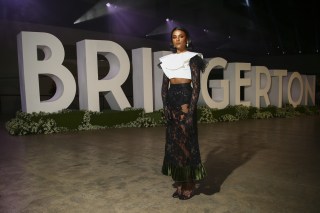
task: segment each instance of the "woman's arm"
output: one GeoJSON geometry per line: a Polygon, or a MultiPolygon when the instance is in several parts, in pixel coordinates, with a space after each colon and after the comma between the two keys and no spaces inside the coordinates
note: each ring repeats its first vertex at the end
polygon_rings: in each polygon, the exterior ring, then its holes
{"type": "Polygon", "coordinates": [[[164,114],[167,120],[169,118],[169,114],[167,106],[168,106],[167,100],[169,84],[169,78],[164,74],[163,73],[163,77],[162,84],[161,93],[163,105],[164,114]]]}
{"type": "Polygon", "coordinates": [[[192,95],[191,100],[189,106],[188,114],[187,119],[187,124],[192,125],[192,119],[194,112],[195,109],[196,111],[197,103],[199,98],[200,88],[200,71],[203,71],[205,68],[205,64],[203,60],[200,56],[199,57],[198,55],[191,58],[189,63],[191,71],[192,85],[193,89],[192,90],[192,95]]]}

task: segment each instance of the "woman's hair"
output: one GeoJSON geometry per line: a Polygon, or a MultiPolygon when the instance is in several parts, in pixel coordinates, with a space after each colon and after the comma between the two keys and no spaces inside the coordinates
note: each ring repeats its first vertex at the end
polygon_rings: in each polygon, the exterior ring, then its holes
{"type": "Polygon", "coordinates": [[[182,31],[186,34],[187,40],[187,44],[188,44],[186,49],[189,51],[191,51],[193,49],[193,45],[191,40],[189,32],[184,28],[180,27],[176,27],[172,29],[170,36],[170,50],[175,53],[177,51],[172,42],[172,36],[174,31],[178,30],[182,31]]]}

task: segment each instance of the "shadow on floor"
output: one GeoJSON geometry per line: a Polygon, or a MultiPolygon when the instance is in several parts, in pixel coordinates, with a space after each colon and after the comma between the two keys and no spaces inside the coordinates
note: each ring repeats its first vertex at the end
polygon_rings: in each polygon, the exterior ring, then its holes
{"type": "Polygon", "coordinates": [[[262,141],[258,139],[255,139],[248,141],[248,135],[240,135],[237,141],[232,143],[229,141],[224,141],[224,143],[229,145],[217,147],[208,153],[206,162],[204,164],[207,172],[207,176],[200,182],[199,187],[196,192],[196,194],[202,193],[206,195],[212,195],[220,191],[220,189],[223,183],[232,172],[239,167],[244,164],[248,161],[260,150],[264,148],[262,141]],[[242,138],[246,138],[246,140],[241,140],[242,138]]]}

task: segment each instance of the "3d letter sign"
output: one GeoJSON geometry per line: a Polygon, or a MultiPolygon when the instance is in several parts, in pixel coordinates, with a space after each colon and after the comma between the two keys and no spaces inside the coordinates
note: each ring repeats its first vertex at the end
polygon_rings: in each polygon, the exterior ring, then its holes
{"type": "MultiPolygon", "coordinates": [[[[301,75],[297,72],[287,72],[287,70],[269,70],[263,66],[253,66],[249,63],[228,63],[225,59],[218,57],[207,59],[208,65],[205,72],[201,74],[201,85],[209,85],[212,92],[210,97],[207,86],[202,86],[199,104],[205,104],[211,108],[223,108],[229,105],[240,105],[260,107],[271,105],[282,107],[286,102],[295,106],[300,105],[315,105],[315,87],[316,77],[312,75],[301,75]],[[224,79],[218,80],[209,80],[209,84],[207,84],[210,71],[215,68],[222,68],[224,72],[224,79]],[[240,87],[244,87],[244,100],[240,99],[240,87]],[[244,72],[244,78],[240,77],[240,72],[244,72]]],[[[22,32],[17,35],[20,87],[22,106],[22,112],[55,112],[69,107],[75,97],[76,91],[76,82],[70,71],[62,65],[64,58],[64,49],[60,40],[51,34],[40,32],[22,32]],[[54,81],[56,88],[55,94],[48,100],[40,101],[39,75],[46,75],[54,81]],[[38,49],[42,50],[45,56],[43,60],[38,59],[38,49]]],[[[127,80],[130,70],[130,60],[124,49],[115,42],[103,40],[83,40],[76,43],[77,52],[79,103],[82,110],[99,111],[99,93],[103,93],[111,109],[120,110],[131,106],[121,86],[127,80]],[[108,60],[110,67],[108,74],[102,79],[98,80],[98,73],[97,54],[103,55],[108,60]]],[[[152,52],[150,48],[139,48],[132,51],[133,92],[134,108],[144,108],[147,113],[162,108],[160,91],[162,79],[162,72],[157,66],[160,57],[171,53],[167,51],[152,52]]]]}

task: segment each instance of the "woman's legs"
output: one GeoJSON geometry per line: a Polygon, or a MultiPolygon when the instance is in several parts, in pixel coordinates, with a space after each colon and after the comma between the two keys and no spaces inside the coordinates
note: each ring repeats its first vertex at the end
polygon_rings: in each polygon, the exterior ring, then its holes
{"type": "Polygon", "coordinates": [[[175,182],[174,187],[175,185],[176,190],[173,194],[172,197],[177,198],[179,198],[182,193],[182,186],[181,182],[175,182]]]}
{"type": "Polygon", "coordinates": [[[193,178],[189,176],[188,168],[193,162],[193,157],[191,152],[193,143],[193,132],[189,123],[186,123],[186,116],[189,112],[189,104],[191,99],[192,91],[190,84],[187,85],[174,85],[170,86],[168,97],[168,105],[167,109],[169,113],[169,122],[167,128],[167,133],[166,152],[167,160],[174,168],[174,180],[182,180],[185,182],[180,182],[176,181],[174,185],[176,189],[172,196],[183,200],[191,198],[194,188],[194,182],[188,180],[193,178]]]}
{"type": "Polygon", "coordinates": [[[193,196],[195,188],[195,183],[193,181],[190,181],[186,182],[175,182],[174,187],[175,185],[176,190],[171,197],[178,198],[181,200],[185,200],[189,199],[193,196]]]}

